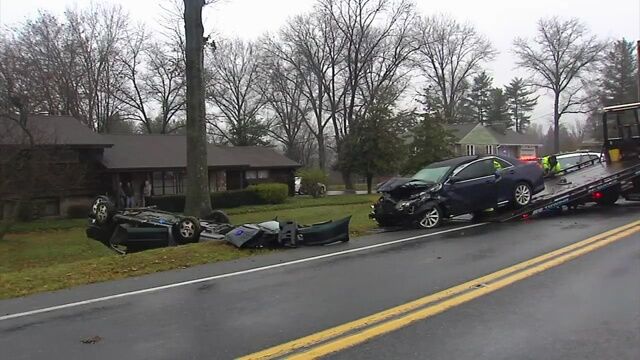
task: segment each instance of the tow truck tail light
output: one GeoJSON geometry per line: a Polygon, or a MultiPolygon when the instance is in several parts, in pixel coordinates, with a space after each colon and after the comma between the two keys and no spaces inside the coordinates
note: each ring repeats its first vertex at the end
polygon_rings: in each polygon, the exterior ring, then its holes
{"type": "Polygon", "coordinates": [[[595,200],[598,200],[603,198],[603,193],[601,192],[595,192],[592,194],[592,198],[595,200]]]}

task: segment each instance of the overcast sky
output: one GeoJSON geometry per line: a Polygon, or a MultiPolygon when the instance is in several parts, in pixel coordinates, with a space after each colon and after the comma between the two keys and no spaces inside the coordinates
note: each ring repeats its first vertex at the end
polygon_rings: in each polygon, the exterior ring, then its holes
{"type": "MultiPolygon", "coordinates": [[[[616,39],[624,37],[634,41],[640,39],[640,0],[535,0],[531,1],[511,0],[450,0],[438,1],[416,0],[420,14],[447,13],[462,21],[469,21],[491,40],[500,53],[488,67],[495,80],[494,85],[505,85],[514,75],[521,75],[515,67],[513,57],[510,51],[515,36],[532,37],[535,33],[536,22],[540,17],[554,16],[579,18],[587,24],[593,33],[604,39],[616,39]]],[[[205,9],[205,33],[214,31],[228,37],[235,36],[247,39],[253,39],[268,31],[276,31],[291,16],[311,10],[315,0],[221,0],[205,9]]],[[[17,23],[33,16],[41,8],[61,15],[65,8],[76,6],[81,7],[89,1],[58,0],[0,0],[0,23],[4,25],[17,23]]],[[[160,4],[167,1],[133,0],[105,0],[104,2],[119,3],[128,11],[133,20],[143,22],[153,27],[159,21],[161,11],[160,4]]],[[[536,110],[534,116],[538,121],[546,121],[550,113],[548,101],[542,101],[536,110]]]]}

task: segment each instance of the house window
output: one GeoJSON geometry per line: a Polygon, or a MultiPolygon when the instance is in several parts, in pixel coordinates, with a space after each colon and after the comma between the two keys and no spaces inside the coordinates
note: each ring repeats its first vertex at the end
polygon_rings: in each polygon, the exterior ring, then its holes
{"type": "Polygon", "coordinates": [[[226,191],[227,187],[226,182],[226,171],[222,170],[224,171],[219,171],[217,172],[216,181],[216,191],[226,191]]]}
{"type": "Polygon", "coordinates": [[[269,177],[269,170],[247,170],[245,173],[245,179],[249,180],[262,179],[268,179],[269,177]]]}
{"type": "Polygon", "coordinates": [[[245,172],[245,179],[250,180],[257,179],[257,171],[253,170],[249,170],[245,172]]]}
{"type": "Polygon", "coordinates": [[[155,195],[163,195],[163,181],[162,172],[153,172],[152,175],[152,194],[155,195]]]}
{"type": "Polygon", "coordinates": [[[184,194],[184,184],[186,180],[186,176],[183,172],[171,171],[166,171],[162,172],[153,172],[152,177],[153,182],[152,187],[153,195],[165,195],[184,194]]]}
{"type": "Polygon", "coordinates": [[[475,147],[474,145],[466,145],[466,154],[469,156],[475,155],[476,154],[475,147]]]}
{"type": "Polygon", "coordinates": [[[495,155],[495,147],[492,145],[486,145],[486,154],[491,155],[495,155]]]}

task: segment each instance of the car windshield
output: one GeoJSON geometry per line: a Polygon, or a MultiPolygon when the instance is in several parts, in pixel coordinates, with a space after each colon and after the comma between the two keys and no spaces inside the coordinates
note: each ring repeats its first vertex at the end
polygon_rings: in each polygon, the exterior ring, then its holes
{"type": "Polygon", "coordinates": [[[419,171],[414,175],[412,177],[413,180],[417,180],[422,181],[428,183],[436,183],[441,182],[446,173],[450,170],[451,166],[442,166],[438,167],[427,167],[419,171]]]}

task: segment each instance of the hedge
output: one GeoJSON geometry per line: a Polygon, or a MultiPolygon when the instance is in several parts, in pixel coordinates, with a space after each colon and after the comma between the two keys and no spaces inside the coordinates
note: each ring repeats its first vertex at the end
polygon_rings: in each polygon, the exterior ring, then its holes
{"type": "Polygon", "coordinates": [[[261,202],[265,204],[279,204],[284,203],[287,198],[288,198],[289,188],[286,184],[278,183],[263,183],[250,186],[248,189],[256,192],[261,202]]]}
{"type": "MultiPolygon", "coordinates": [[[[284,202],[288,196],[288,187],[286,184],[272,183],[265,183],[263,184],[253,185],[243,190],[236,190],[211,193],[211,200],[213,209],[226,208],[231,208],[248,205],[278,204],[284,202]]],[[[185,195],[165,195],[163,196],[153,196],[148,200],[148,205],[154,205],[163,210],[174,212],[183,212],[185,205],[185,195]]]]}

